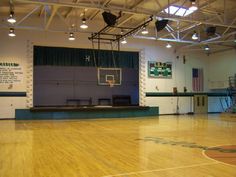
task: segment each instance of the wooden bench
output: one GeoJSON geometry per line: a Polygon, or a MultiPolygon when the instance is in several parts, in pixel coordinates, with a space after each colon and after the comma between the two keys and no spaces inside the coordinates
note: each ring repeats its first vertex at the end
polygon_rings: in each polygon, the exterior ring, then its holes
{"type": "Polygon", "coordinates": [[[66,100],[66,104],[69,105],[69,103],[76,103],[76,106],[83,105],[81,104],[82,102],[85,103],[84,102],[89,104],[85,104],[86,105],[92,105],[92,98],[91,97],[89,98],[77,98],[73,99],[75,98],[69,99],[66,100]]]}

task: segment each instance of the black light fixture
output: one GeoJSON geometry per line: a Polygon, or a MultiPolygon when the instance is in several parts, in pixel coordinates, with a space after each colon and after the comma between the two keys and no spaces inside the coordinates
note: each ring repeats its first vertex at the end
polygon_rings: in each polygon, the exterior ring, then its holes
{"type": "Polygon", "coordinates": [[[194,40],[198,40],[198,35],[196,31],[195,30],[193,35],[192,36],[193,41],[194,40]]]}
{"type": "Polygon", "coordinates": [[[126,38],[124,37],[121,42],[121,44],[127,44],[126,38]]]}
{"type": "Polygon", "coordinates": [[[206,31],[206,32],[208,36],[212,36],[215,35],[216,31],[216,27],[212,26],[211,26],[207,28],[206,31]]]}
{"type": "Polygon", "coordinates": [[[211,48],[207,45],[205,45],[204,50],[209,51],[210,49],[211,48]]]}
{"type": "Polygon", "coordinates": [[[102,13],[103,18],[105,22],[108,26],[114,26],[115,25],[117,20],[117,16],[116,16],[113,14],[109,12],[106,12],[106,11],[102,13]]]}
{"type": "Polygon", "coordinates": [[[168,42],[166,46],[167,49],[168,47],[168,49],[172,47],[172,45],[168,42]]]}
{"type": "Polygon", "coordinates": [[[86,23],[86,19],[84,17],[82,20],[82,25],[81,23],[80,28],[85,29],[89,28],[88,27],[88,25],[86,23]]]}
{"type": "Polygon", "coordinates": [[[73,41],[75,40],[75,37],[73,32],[71,32],[70,31],[68,40],[73,41]]]}
{"type": "Polygon", "coordinates": [[[9,15],[9,19],[8,17],[7,21],[12,24],[16,23],[16,19],[14,17],[14,12],[12,10],[9,15]]]}
{"type": "Polygon", "coordinates": [[[164,29],[168,23],[168,20],[164,20],[166,19],[162,20],[157,20],[155,23],[156,28],[157,32],[158,32],[164,29]]]}
{"type": "Polygon", "coordinates": [[[13,37],[17,36],[16,35],[14,29],[15,28],[10,28],[8,35],[8,36],[13,37]]]}
{"type": "Polygon", "coordinates": [[[88,27],[87,23],[86,25],[85,11],[83,12],[82,25],[81,23],[80,28],[85,29],[89,28],[88,27]]]}

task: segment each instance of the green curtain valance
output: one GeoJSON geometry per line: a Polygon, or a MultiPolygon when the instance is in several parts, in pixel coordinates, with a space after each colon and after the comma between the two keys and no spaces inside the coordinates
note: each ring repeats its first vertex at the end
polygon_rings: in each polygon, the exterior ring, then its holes
{"type": "Polygon", "coordinates": [[[34,65],[38,66],[39,65],[63,66],[74,66],[105,67],[112,67],[127,68],[131,68],[138,69],[139,65],[139,52],[115,51],[108,50],[86,49],[74,48],[54,47],[34,46],[34,65]]]}

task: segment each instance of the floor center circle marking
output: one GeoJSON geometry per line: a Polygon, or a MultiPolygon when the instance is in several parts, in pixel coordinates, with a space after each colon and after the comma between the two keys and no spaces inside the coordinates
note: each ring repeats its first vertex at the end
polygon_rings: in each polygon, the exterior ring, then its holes
{"type": "Polygon", "coordinates": [[[212,159],[225,163],[232,165],[236,165],[236,145],[226,145],[224,146],[219,146],[205,150],[205,155],[212,159]]]}

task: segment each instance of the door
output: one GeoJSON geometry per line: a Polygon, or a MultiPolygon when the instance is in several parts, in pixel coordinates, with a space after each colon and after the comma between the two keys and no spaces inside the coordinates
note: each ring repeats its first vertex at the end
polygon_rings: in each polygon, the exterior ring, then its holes
{"type": "Polygon", "coordinates": [[[199,113],[203,113],[201,114],[208,113],[208,96],[206,95],[195,95],[194,98],[194,113],[198,114],[199,113]]]}

